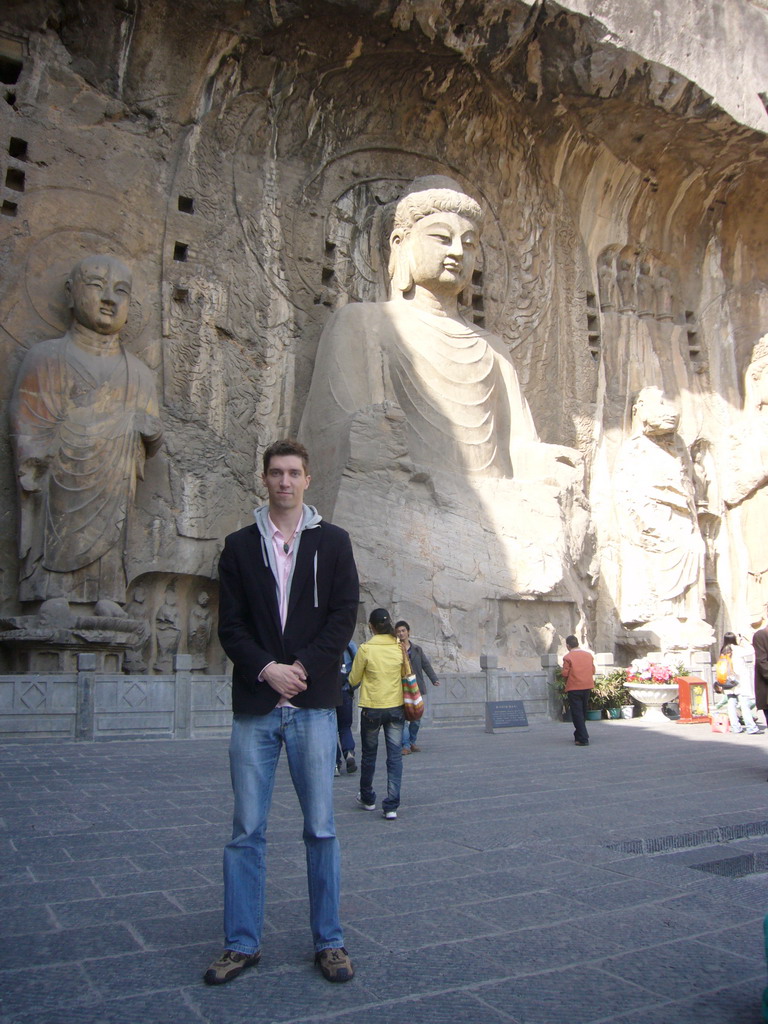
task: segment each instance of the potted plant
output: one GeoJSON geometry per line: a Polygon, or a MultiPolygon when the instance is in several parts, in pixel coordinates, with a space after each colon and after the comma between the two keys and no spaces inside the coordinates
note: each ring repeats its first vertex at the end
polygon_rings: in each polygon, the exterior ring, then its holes
{"type": "Polygon", "coordinates": [[[612,719],[629,718],[633,717],[634,707],[632,697],[626,687],[627,679],[627,670],[623,668],[615,668],[610,672],[596,678],[595,682],[604,696],[604,705],[607,717],[612,719]]]}
{"type": "Polygon", "coordinates": [[[633,719],[635,712],[635,702],[630,691],[627,687],[626,670],[622,670],[624,674],[623,680],[619,695],[620,717],[624,719],[633,719]]]}
{"type": "Polygon", "coordinates": [[[567,722],[572,722],[570,709],[566,695],[565,684],[565,680],[562,674],[562,670],[558,667],[555,671],[555,677],[553,687],[556,704],[559,703],[560,707],[562,721],[567,722]]]}
{"type": "Polygon", "coordinates": [[[601,675],[596,675],[594,681],[594,685],[590,692],[587,708],[586,716],[588,720],[600,720],[603,716],[603,712],[607,710],[610,706],[611,696],[611,687],[607,676],[601,675]]]}

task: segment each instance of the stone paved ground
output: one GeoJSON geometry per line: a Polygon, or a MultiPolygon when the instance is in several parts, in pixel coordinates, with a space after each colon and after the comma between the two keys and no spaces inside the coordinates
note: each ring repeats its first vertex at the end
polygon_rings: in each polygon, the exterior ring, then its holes
{"type": "Polygon", "coordinates": [[[286,767],[282,762],[272,815],[267,927],[260,966],[220,989],[203,986],[200,974],[220,949],[221,903],[220,860],[231,808],[225,740],[75,744],[40,741],[0,746],[0,1024],[255,1024],[323,1021],[338,1024],[493,1024],[756,1024],[766,973],[761,937],[768,900],[768,736],[714,736],[707,727],[635,722],[593,723],[590,748],[575,748],[568,725],[546,723],[513,735],[487,735],[476,728],[422,729],[423,751],[406,759],[401,816],[394,823],[355,807],[358,775],[336,779],[338,825],[344,855],[343,908],[347,943],[359,970],[352,984],[330,986],[312,966],[299,816],[286,767]]]}

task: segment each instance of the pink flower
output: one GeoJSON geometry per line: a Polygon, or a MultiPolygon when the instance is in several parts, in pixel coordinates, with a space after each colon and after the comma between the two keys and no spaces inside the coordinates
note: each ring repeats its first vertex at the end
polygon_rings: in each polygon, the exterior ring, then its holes
{"type": "Polygon", "coordinates": [[[664,684],[669,683],[678,674],[676,670],[671,664],[664,662],[651,662],[647,657],[634,660],[628,671],[628,680],[637,683],[645,683],[664,684]]]}

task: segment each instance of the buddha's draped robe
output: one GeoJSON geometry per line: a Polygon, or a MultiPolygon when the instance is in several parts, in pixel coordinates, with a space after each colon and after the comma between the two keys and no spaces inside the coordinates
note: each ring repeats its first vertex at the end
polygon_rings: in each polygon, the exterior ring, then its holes
{"type": "Polygon", "coordinates": [[[507,477],[513,476],[512,443],[537,440],[533,422],[514,369],[498,337],[468,323],[418,310],[408,301],[396,300],[385,303],[354,303],[340,309],[327,324],[320,341],[310,391],[299,434],[312,450],[313,474],[327,495],[330,480],[338,480],[346,450],[346,435],[356,412],[394,402],[404,413],[410,460],[419,468],[456,474],[507,477]]]}
{"type": "Polygon", "coordinates": [[[621,543],[622,590],[620,612],[623,623],[648,621],[683,612],[686,592],[700,582],[704,556],[704,544],[698,527],[693,486],[687,453],[683,445],[671,436],[655,440],[642,434],[629,439],[622,445],[614,476],[614,493],[621,543]]]}
{"type": "Polygon", "coordinates": [[[25,357],[18,376],[11,407],[11,423],[19,475],[29,470],[37,477],[40,491],[21,490],[20,556],[21,564],[19,597],[24,601],[64,596],[73,601],[125,600],[125,575],[123,567],[123,535],[128,509],[133,500],[137,478],[143,477],[144,459],[158,450],[162,437],[153,374],[143,363],[120,348],[106,380],[99,380],[98,356],[83,352],[69,334],[62,338],[36,344],[25,357]]]}

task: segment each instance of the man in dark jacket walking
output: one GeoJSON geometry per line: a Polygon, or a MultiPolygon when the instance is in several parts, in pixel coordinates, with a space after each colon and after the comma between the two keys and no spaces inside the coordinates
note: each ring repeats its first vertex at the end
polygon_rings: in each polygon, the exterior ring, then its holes
{"type": "MultiPolygon", "coordinates": [[[[410,626],[405,620],[401,620],[396,623],[395,630],[397,638],[404,644],[421,694],[426,695],[425,673],[434,687],[440,685],[429,659],[420,646],[410,641],[410,626]]],[[[403,731],[402,746],[402,753],[408,755],[414,752],[419,752],[421,748],[416,745],[416,740],[421,724],[418,720],[410,722],[406,720],[403,731]]]]}
{"type": "Polygon", "coordinates": [[[311,924],[317,966],[329,981],[345,982],[355,973],[344,945],[339,916],[340,856],[333,815],[333,783],[336,743],[336,706],[341,703],[339,669],[342,653],[354,631],[359,597],[358,578],[348,533],[322,520],[315,508],[302,502],[310,481],[307,450],[295,441],[278,441],[264,451],[262,480],[268,492],[268,505],[255,510],[255,524],[227,536],[219,565],[220,591],[219,638],[233,665],[233,721],[230,748],[230,765],[234,796],[233,833],[224,853],[225,909],[225,950],[203,975],[206,983],[214,985],[229,981],[259,960],[264,910],[266,829],[277,762],[285,745],[293,784],[303,812],[311,924]]]}
{"type": "Polygon", "coordinates": [[[752,644],[755,652],[754,685],[756,706],[757,710],[762,710],[768,723],[768,622],[764,620],[764,625],[753,634],[752,644]]]}

